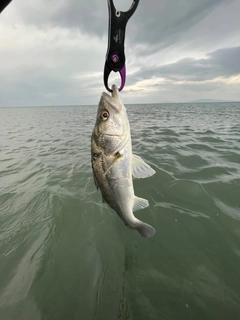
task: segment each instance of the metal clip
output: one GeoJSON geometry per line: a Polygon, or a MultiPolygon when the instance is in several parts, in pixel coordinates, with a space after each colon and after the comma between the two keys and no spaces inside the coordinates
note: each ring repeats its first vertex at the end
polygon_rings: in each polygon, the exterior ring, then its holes
{"type": "Polygon", "coordinates": [[[129,19],[133,14],[138,6],[139,0],[134,0],[129,10],[125,12],[117,11],[113,3],[113,0],[108,0],[109,17],[108,38],[108,49],[107,49],[105,65],[104,70],[104,84],[107,90],[111,92],[113,91],[108,87],[108,81],[109,75],[112,71],[120,73],[121,79],[121,85],[118,91],[121,91],[125,85],[126,75],[125,57],[124,48],[125,33],[126,25],[129,19]]]}

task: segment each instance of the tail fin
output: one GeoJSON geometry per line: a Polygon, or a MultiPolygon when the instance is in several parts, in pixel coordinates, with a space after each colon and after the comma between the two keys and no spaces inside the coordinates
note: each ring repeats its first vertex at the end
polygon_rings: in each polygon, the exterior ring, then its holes
{"type": "Polygon", "coordinates": [[[147,238],[151,237],[155,234],[156,230],[150,225],[143,222],[139,220],[139,224],[137,228],[136,228],[141,235],[142,237],[147,238]]]}

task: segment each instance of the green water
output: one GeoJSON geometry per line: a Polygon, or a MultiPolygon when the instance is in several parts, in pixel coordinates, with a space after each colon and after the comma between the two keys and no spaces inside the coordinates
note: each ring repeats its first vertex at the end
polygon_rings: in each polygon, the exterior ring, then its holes
{"type": "Polygon", "coordinates": [[[137,232],[127,229],[117,214],[101,202],[101,197],[93,182],[90,163],[90,137],[95,121],[97,107],[0,108],[0,320],[7,320],[124,320],[149,320],[153,319],[184,320],[213,320],[240,319],[240,103],[215,103],[209,104],[170,104],[127,106],[132,133],[133,152],[139,155],[156,170],[156,174],[148,179],[134,180],[135,194],[149,200],[150,207],[136,212],[136,217],[154,226],[157,232],[153,238],[143,239],[137,232]]]}

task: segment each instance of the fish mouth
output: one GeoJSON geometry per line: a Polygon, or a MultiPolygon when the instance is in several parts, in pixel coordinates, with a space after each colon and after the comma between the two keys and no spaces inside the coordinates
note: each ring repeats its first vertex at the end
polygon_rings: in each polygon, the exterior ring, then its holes
{"type": "Polygon", "coordinates": [[[113,98],[118,100],[121,101],[119,91],[116,85],[114,83],[112,86],[112,96],[113,98]]]}
{"type": "Polygon", "coordinates": [[[111,107],[115,112],[119,113],[122,109],[122,103],[117,86],[116,85],[112,85],[112,95],[107,94],[109,93],[104,92],[102,93],[101,98],[101,100],[105,103],[103,104],[107,104],[107,107],[111,107]]]}

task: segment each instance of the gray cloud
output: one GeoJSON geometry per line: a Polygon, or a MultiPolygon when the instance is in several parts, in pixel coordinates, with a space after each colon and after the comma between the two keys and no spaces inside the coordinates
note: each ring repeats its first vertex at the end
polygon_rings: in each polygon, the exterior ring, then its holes
{"type": "Polygon", "coordinates": [[[199,23],[204,18],[210,14],[216,7],[227,1],[228,0],[194,0],[190,1],[186,0],[182,1],[168,0],[158,1],[160,0],[154,0],[142,3],[139,8],[139,11],[136,15],[135,23],[133,27],[135,30],[137,40],[143,43],[150,44],[157,48],[163,48],[168,46],[179,40],[183,34],[193,26],[199,23]]]}
{"type": "MultiPolygon", "coordinates": [[[[195,26],[202,23],[198,30],[205,26],[211,35],[212,25],[219,22],[217,16],[207,21],[207,17],[211,15],[216,8],[221,8],[218,15],[225,11],[227,7],[231,7],[233,0],[185,0],[181,1],[171,0],[154,0],[148,1],[140,0],[139,5],[136,11],[129,21],[127,26],[126,41],[126,50],[133,50],[139,57],[152,55],[152,53],[166,48],[177,43],[193,41],[192,37],[196,37],[197,32],[191,36],[191,29],[195,26]],[[185,34],[190,31],[186,39],[185,34]]],[[[103,38],[107,36],[108,24],[108,17],[107,0],[92,0],[86,1],[73,0],[62,2],[54,13],[48,23],[59,26],[75,28],[79,28],[83,32],[91,36],[103,38]]],[[[130,7],[132,0],[114,0],[116,8],[125,11],[130,7]]],[[[205,41],[202,32],[198,37],[198,46],[205,41]]],[[[225,24],[226,33],[229,28],[232,30],[231,25],[225,24]]],[[[222,36],[215,32],[214,38],[222,36]]],[[[237,8],[240,10],[240,1],[237,8]]],[[[238,17],[234,18],[238,21],[238,17]]],[[[209,41],[213,41],[210,37],[209,41]]]]}
{"type": "MultiPolygon", "coordinates": [[[[154,0],[148,1],[140,0],[139,5],[135,13],[130,20],[127,28],[131,29],[127,37],[134,43],[145,43],[160,47],[165,47],[177,41],[184,32],[205,18],[217,7],[223,4],[230,5],[234,0],[185,0],[181,1],[171,0],[154,0]]],[[[54,0],[50,2],[47,0],[36,0],[34,3],[24,0],[17,6],[23,22],[30,23],[41,26],[45,25],[58,26],[70,28],[78,28],[86,34],[101,37],[107,34],[108,22],[108,11],[107,0],[90,0],[86,1],[72,0],[67,1],[61,0],[60,1],[54,0]]],[[[129,9],[132,0],[114,1],[116,8],[124,11],[129,9]]]]}
{"type": "Polygon", "coordinates": [[[161,77],[169,80],[180,81],[202,81],[209,80],[213,79],[217,77],[227,77],[236,75],[240,74],[240,45],[239,47],[227,48],[218,50],[214,52],[208,53],[206,59],[201,59],[185,58],[173,63],[156,67],[147,68],[143,67],[142,69],[131,76],[131,82],[133,83],[140,80],[147,79],[155,77],[161,77]]]}

